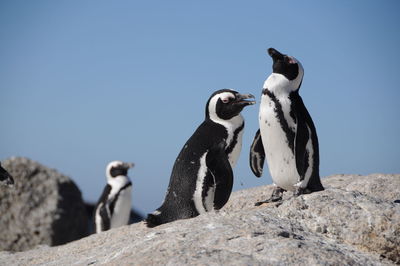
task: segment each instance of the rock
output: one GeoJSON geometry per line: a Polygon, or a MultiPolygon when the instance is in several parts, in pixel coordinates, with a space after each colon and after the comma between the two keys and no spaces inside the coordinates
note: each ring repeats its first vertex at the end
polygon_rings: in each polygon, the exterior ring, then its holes
{"type": "Polygon", "coordinates": [[[334,189],[330,189],[321,195],[313,194],[300,197],[295,200],[286,202],[276,209],[278,217],[282,219],[290,217],[292,224],[296,224],[307,231],[323,235],[340,243],[348,244],[366,252],[377,252],[380,256],[394,261],[400,264],[400,208],[393,203],[374,198],[357,191],[343,192],[343,190],[334,189]]]}
{"type": "Polygon", "coordinates": [[[338,175],[329,177],[327,180],[329,180],[326,185],[330,188],[338,188],[343,189],[347,191],[358,191],[376,198],[388,201],[393,201],[400,200],[400,194],[399,190],[400,186],[400,175],[393,175],[374,174],[366,176],[354,175],[338,175]]]}
{"type": "Polygon", "coordinates": [[[393,188],[393,197],[383,193],[386,184],[393,185],[400,175],[372,175],[368,176],[341,176],[343,187],[337,175],[322,180],[327,189],[321,192],[295,197],[285,195],[286,201],[281,204],[271,204],[255,207],[254,202],[269,196],[272,190],[272,185],[234,192],[228,204],[217,213],[209,213],[187,220],[181,220],[150,229],[145,226],[143,222],[115,229],[88,237],[59,247],[45,247],[18,253],[0,252],[0,260],[5,264],[40,264],[45,265],[86,264],[130,264],[135,265],[158,264],[174,265],[179,264],[218,265],[390,265],[400,262],[400,204],[393,201],[398,198],[393,188]]]}
{"type": "Polygon", "coordinates": [[[52,246],[59,245],[81,238],[87,235],[87,214],[82,200],[81,193],[72,180],[52,169],[50,169],[26,158],[12,158],[1,163],[15,179],[15,183],[14,188],[0,187],[0,232],[0,250],[19,251],[30,249],[37,245],[44,244],[52,246]]]}

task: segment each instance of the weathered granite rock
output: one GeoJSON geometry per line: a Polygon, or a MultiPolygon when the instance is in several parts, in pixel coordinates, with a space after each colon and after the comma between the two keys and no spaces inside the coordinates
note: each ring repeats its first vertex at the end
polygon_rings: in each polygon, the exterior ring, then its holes
{"type": "Polygon", "coordinates": [[[322,180],[327,190],[295,198],[285,194],[286,200],[282,205],[273,204],[257,207],[253,203],[270,195],[271,186],[267,186],[235,192],[226,207],[217,213],[208,213],[192,219],[178,221],[150,229],[142,223],[126,226],[95,235],[58,247],[47,247],[14,254],[6,252],[0,253],[0,260],[6,264],[24,265],[29,264],[54,265],[76,264],[83,265],[109,263],[115,265],[125,264],[140,265],[154,264],[173,265],[191,264],[200,265],[389,265],[400,262],[400,204],[394,202],[393,198],[398,198],[393,187],[393,197],[381,196],[386,194],[377,192],[385,189],[385,184],[395,184],[400,175],[372,175],[368,176],[340,176],[345,180],[342,187],[336,175],[322,180]],[[368,184],[369,189],[363,188],[363,184],[368,184]],[[359,184],[351,189],[353,182],[359,184]]]}
{"type": "MultiPolygon", "coordinates": [[[[323,178],[323,184],[326,190],[333,188],[341,189],[347,191],[357,191],[375,198],[391,202],[393,202],[400,199],[400,174],[373,174],[365,176],[359,175],[335,175],[323,178]]],[[[226,210],[236,210],[253,207],[254,203],[255,202],[267,199],[271,196],[273,190],[273,186],[263,186],[239,191],[233,193],[228,203],[224,208],[226,210]]],[[[291,193],[285,193],[283,198],[287,199],[291,197],[291,193]]]]}
{"type": "Polygon", "coordinates": [[[376,198],[388,201],[393,201],[400,200],[400,175],[390,174],[374,174],[369,176],[353,175],[338,175],[332,176],[327,179],[327,186],[330,188],[338,188],[343,189],[347,191],[358,191],[376,198]]]}
{"type": "Polygon", "coordinates": [[[26,158],[12,158],[1,163],[14,178],[15,184],[13,188],[0,187],[0,250],[20,251],[28,249],[40,244],[52,245],[60,245],[83,237],[87,235],[87,216],[85,207],[79,190],[72,180],[53,169],[50,169],[26,158]]]}
{"type": "Polygon", "coordinates": [[[296,200],[284,202],[277,210],[277,215],[282,219],[287,219],[289,216],[292,224],[296,223],[305,230],[314,233],[321,234],[340,243],[350,244],[360,250],[371,252],[377,252],[380,256],[394,261],[400,263],[400,206],[396,206],[395,203],[374,198],[357,191],[351,191],[349,192],[337,189],[330,189],[321,195],[313,194],[297,198],[296,200]]]}

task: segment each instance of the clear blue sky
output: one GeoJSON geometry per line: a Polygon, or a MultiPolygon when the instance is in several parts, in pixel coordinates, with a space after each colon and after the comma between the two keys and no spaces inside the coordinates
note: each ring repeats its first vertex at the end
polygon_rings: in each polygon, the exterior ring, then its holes
{"type": "Polygon", "coordinates": [[[69,176],[78,184],[85,200],[96,201],[105,185],[105,167],[108,162],[116,159],[135,162],[136,166],[130,173],[133,184],[133,207],[143,213],[154,211],[163,200],[173,163],[182,146],[204,118],[204,106],[210,94],[217,89],[230,88],[256,95],[257,105],[248,107],[243,113],[246,123],[242,153],[234,172],[236,190],[272,183],[267,170],[260,180],[252,174],[248,165],[249,148],[258,125],[259,100],[263,82],[271,72],[271,60],[266,53],[267,48],[273,47],[300,60],[306,69],[301,94],[315,122],[320,142],[322,176],[338,174],[400,173],[400,84],[400,1],[139,1],[0,1],[0,161],[15,155],[28,157],[69,176]]]}

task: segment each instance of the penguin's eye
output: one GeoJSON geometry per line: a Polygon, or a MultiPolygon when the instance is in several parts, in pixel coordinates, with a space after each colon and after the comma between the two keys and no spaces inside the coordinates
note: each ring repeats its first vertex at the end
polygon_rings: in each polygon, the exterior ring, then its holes
{"type": "Polygon", "coordinates": [[[223,103],[227,104],[228,103],[234,100],[234,98],[227,97],[229,98],[223,98],[221,99],[223,103]]]}

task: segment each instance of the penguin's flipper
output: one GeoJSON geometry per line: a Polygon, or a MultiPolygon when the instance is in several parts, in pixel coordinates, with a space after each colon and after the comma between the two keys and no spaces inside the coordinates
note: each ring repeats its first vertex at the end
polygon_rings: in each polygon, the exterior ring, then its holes
{"type": "Polygon", "coordinates": [[[102,204],[99,211],[99,215],[101,216],[101,231],[105,231],[110,229],[111,225],[111,217],[110,215],[106,204],[102,204]]]}
{"type": "Polygon", "coordinates": [[[292,106],[293,114],[300,114],[296,117],[297,121],[297,127],[295,139],[295,147],[296,167],[301,179],[300,181],[304,180],[307,169],[311,166],[308,164],[309,156],[313,156],[314,164],[313,166],[314,168],[308,181],[306,193],[324,190],[324,188],[320,180],[318,166],[319,168],[319,155],[318,138],[317,138],[315,126],[309,113],[304,104],[302,99],[298,93],[294,93],[291,97],[292,101],[292,106]],[[309,139],[313,139],[313,155],[309,154],[307,147],[309,139]]]}
{"type": "Polygon", "coordinates": [[[224,142],[222,142],[210,149],[207,155],[206,160],[207,167],[215,182],[214,205],[214,209],[220,209],[225,205],[229,198],[232,190],[233,184],[233,172],[227,156],[225,150],[225,146],[224,142]]]}
{"type": "Polygon", "coordinates": [[[107,204],[108,195],[110,194],[111,190],[111,185],[107,184],[104,189],[95,209],[94,217],[96,217],[96,211],[100,215],[101,219],[101,224],[97,224],[96,222],[96,218],[94,220],[94,224],[95,232],[108,230],[110,227],[110,216],[106,206],[107,204]]]}
{"type": "Polygon", "coordinates": [[[302,99],[298,93],[295,93],[291,95],[292,101],[292,113],[296,116],[295,118],[297,126],[296,131],[294,144],[296,165],[297,170],[300,177],[300,181],[304,180],[307,169],[309,167],[308,163],[309,159],[308,157],[309,155],[306,147],[310,137],[310,129],[306,121],[311,119],[311,118],[302,100],[302,99]]]}
{"type": "Polygon", "coordinates": [[[309,130],[307,125],[303,119],[297,119],[297,128],[295,138],[295,152],[296,166],[298,173],[300,177],[300,181],[304,180],[305,174],[307,170],[308,166],[308,157],[309,155],[306,146],[309,139],[309,130]]]}
{"type": "Polygon", "coordinates": [[[252,172],[256,175],[254,176],[261,177],[262,175],[264,162],[265,160],[265,153],[264,149],[260,132],[260,130],[257,131],[250,149],[250,165],[252,172]]]}

